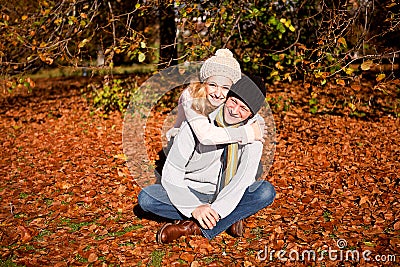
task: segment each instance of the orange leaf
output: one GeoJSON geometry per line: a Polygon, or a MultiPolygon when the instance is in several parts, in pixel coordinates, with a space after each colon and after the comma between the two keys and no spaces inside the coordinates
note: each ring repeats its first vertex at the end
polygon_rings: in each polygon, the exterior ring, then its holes
{"type": "Polygon", "coordinates": [[[394,230],[399,230],[400,228],[400,221],[399,221],[395,223],[394,226],[394,230]]]}
{"type": "Polygon", "coordinates": [[[193,253],[185,252],[184,252],[180,255],[180,259],[181,259],[187,262],[192,262],[194,260],[195,256],[193,253]]]}
{"type": "Polygon", "coordinates": [[[33,238],[32,237],[29,230],[23,226],[18,226],[18,230],[20,234],[21,238],[21,240],[24,244],[25,243],[29,241],[33,238]]]}
{"type": "Polygon", "coordinates": [[[367,202],[368,201],[368,197],[366,196],[362,196],[360,200],[360,203],[359,204],[361,205],[367,202]]]}
{"type": "Polygon", "coordinates": [[[344,86],[346,85],[344,80],[342,79],[337,79],[336,82],[338,84],[344,86]]]}
{"type": "Polygon", "coordinates": [[[98,256],[94,253],[91,253],[88,258],[88,262],[91,263],[96,262],[98,260],[98,256]]]}

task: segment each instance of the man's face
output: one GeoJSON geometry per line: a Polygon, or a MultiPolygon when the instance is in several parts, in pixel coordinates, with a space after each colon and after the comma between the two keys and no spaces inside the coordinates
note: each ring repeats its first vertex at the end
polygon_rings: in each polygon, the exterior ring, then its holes
{"type": "Polygon", "coordinates": [[[206,88],[207,98],[211,104],[215,107],[217,107],[226,101],[226,96],[232,84],[232,81],[228,78],[221,76],[212,76],[207,79],[206,84],[206,88]]]}
{"type": "Polygon", "coordinates": [[[224,118],[226,123],[231,124],[236,124],[241,122],[249,118],[252,114],[252,113],[245,103],[243,102],[239,99],[231,96],[227,100],[224,107],[224,118]]]}

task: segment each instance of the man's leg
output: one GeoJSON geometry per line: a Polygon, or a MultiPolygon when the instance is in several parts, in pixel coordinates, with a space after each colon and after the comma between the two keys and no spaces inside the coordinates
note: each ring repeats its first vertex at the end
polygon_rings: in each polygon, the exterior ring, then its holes
{"type": "Polygon", "coordinates": [[[188,219],[180,213],[173,205],[170,200],[165,190],[161,184],[155,184],[146,187],[141,190],[138,196],[138,202],[142,209],[147,212],[150,212],[159,216],[170,219],[177,220],[188,219]]]}
{"type": "Polygon", "coordinates": [[[165,190],[160,184],[156,184],[144,188],[138,195],[138,201],[143,210],[163,217],[180,221],[176,223],[165,223],[157,233],[156,237],[157,243],[168,243],[179,238],[184,235],[193,235],[191,234],[203,235],[202,231],[194,220],[191,220],[182,215],[171,203],[165,190]]]}
{"type": "Polygon", "coordinates": [[[261,181],[257,181],[247,188],[241,200],[238,205],[231,214],[217,222],[217,225],[213,229],[207,230],[202,228],[203,235],[209,239],[211,239],[227,229],[234,223],[240,220],[248,217],[254,214],[258,211],[265,207],[270,205],[275,198],[276,194],[274,187],[268,182],[263,180],[261,181]]]}

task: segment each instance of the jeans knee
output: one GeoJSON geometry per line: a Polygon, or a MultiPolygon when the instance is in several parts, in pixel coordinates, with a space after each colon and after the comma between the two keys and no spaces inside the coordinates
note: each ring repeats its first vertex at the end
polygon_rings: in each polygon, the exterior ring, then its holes
{"type": "Polygon", "coordinates": [[[138,197],[138,203],[141,208],[145,211],[148,211],[151,204],[151,198],[149,194],[143,189],[139,192],[138,197]]]}
{"type": "Polygon", "coordinates": [[[264,202],[266,207],[267,206],[270,205],[274,200],[276,196],[276,192],[274,186],[270,183],[264,180],[259,188],[260,192],[259,195],[260,201],[264,202]]]}

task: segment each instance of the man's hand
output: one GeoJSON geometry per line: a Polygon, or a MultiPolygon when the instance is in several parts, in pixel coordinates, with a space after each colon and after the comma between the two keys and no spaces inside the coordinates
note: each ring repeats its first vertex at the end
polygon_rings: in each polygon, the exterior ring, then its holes
{"type": "Polygon", "coordinates": [[[192,213],[193,218],[195,218],[199,223],[202,228],[207,229],[211,229],[216,226],[216,224],[219,220],[219,216],[217,212],[211,208],[212,207],[208,204],[204,204],[197,207],[192,213]]]}

